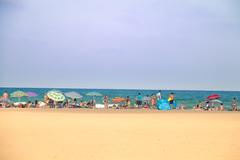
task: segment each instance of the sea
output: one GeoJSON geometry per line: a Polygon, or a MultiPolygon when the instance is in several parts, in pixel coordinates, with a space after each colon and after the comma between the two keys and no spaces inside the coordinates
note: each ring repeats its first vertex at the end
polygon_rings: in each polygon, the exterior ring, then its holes
{"type": "MultiPolygon", "coordinates": [[[[144,96],[155,94],[159,91],[157,90],[152,90],[130,89],[76,89],[70,88],[72,89],[66,88],[4,88],[0,87],[0,94],[1,94],[5,91],[6,91],[10,94],[15,91],[22,90],[20,91],[27,92],[34,92],[38,94],[38,95],[39,96],[30,98],[24,97],[21,98],[20,101],[32,101],[32,102],[36,100],[41,101],[43,101],[44,94],[51,90],[56,90],[60,91],[64,93],[73,91],[79,93],[84,97],[80,100],[87,101],[93,98],[85,95],[90,92],[98,92],[109,97],[109,101],[110,100],[115,97],[122,97],[124,98],[128,96],[131,98],[132,105],[134,102],[134,100],[138,94],[139,93],[140,93],[144,96]]],[[[240,100],[240,91],[207,91],[187,90],[162,90],[162,97],[163,99],[167,99],[169,94],[172,92],[175,94],[175,99],[178,105],[184,105],[189,109],[191,108],[198,103],[204,101],[208,96],[212,94],[216,94],[220,95],[220,100],[223,102],[226,109],[230,109],[231,103],[231,101],[233,97],[237,98],[237,100],[240,100]]],[[[104,103],[103,102],[103,97],[95,97],[96,102],[100,104],[104,103]]],[[[20,100],[17,98],[10,98],[11,102],[16,102],[20,100]]]]}

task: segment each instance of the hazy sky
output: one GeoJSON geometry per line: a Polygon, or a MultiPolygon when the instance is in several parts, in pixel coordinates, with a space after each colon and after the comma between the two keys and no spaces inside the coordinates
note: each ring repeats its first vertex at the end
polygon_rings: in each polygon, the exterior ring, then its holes
{"type": "Polygon", "coordinates": [[[126,0],[117,1],[113,0],[26,0],[0,0],[0,87],[67,87],[90,88],[125,88],[162,89],[206,89],[229,90],[240,90],[240,9],[240,0],[126,0]]]}

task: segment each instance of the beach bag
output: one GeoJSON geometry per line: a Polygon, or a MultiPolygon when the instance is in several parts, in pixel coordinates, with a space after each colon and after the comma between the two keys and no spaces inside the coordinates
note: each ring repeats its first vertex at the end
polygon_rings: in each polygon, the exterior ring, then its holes
{"type": "Polygon", "coordinates": [[[161,99],[157,101],[156,108],[159,110],[170,110],[171,108],[167,100],[161,99]]]}

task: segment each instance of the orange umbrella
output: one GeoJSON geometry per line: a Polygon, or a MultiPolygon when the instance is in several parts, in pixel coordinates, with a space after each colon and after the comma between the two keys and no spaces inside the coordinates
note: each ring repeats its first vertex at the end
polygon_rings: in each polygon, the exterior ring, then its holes
{"type": "Polygon", "coordinates": [[[116,97],[112,99],[112,102],[115,103],[120,103],[124,101],[126,101],[126,99],[120,97],[116,97]]]}

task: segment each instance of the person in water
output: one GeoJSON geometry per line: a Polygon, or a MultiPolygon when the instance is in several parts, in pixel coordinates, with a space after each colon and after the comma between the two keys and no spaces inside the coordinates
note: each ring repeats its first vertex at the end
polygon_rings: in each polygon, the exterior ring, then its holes
{"type": "Polygon", "coordinates": [[[237,99],[234,97],[232,100],[231,105],[232,111],[237,111],[238,110],[237,105],[237,99]]]}
{"type": "Polygon", "coordinates": [[[169,104],[172,110],[173,108],[174,110],[174,93],[170,93],[168,100],[169,104]]]}

